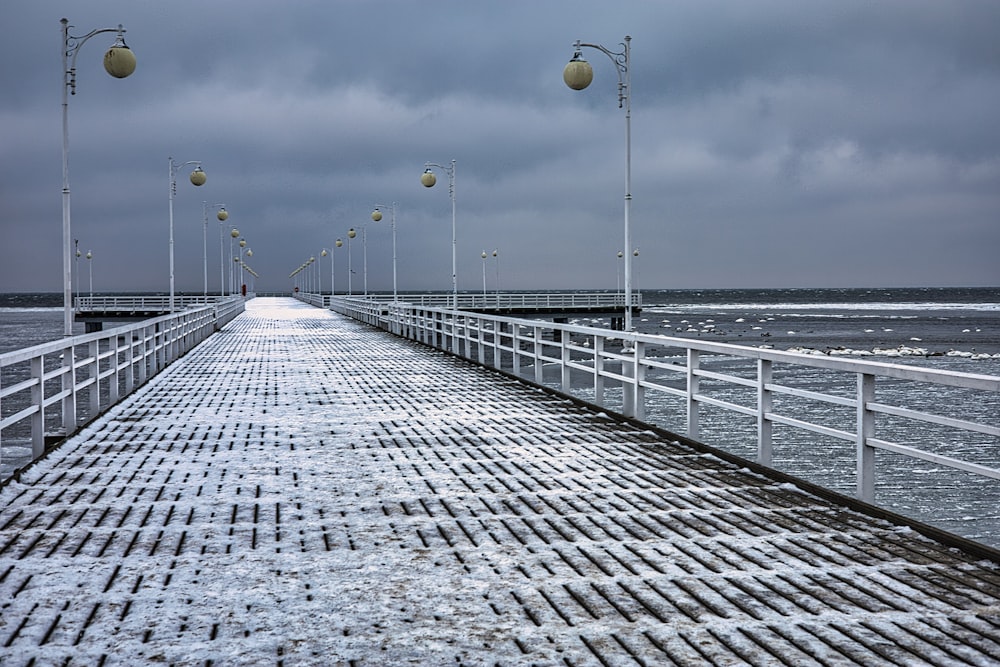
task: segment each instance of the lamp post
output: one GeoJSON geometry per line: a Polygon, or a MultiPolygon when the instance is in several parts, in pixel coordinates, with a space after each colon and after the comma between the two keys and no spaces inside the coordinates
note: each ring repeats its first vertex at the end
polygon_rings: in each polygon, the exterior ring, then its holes
{"type": "Polygon", "coordinates": [[[335,287],[335,249],[343,247],[343,241],[339,238],[335,240],[334,249],[330,251],[331,261],[331,299],[335,296],[336,292],[335,287]]]}
{"type": "Polygon", "coordinates": [[[497,298],[497,305],[499,306],[500,277],[499,257],[497,248],[492,251],[492,255],[495,261],[496,279],[495,283],[495,287],[497,298]]]}
{"type": "Polygon", "coordinates": [[[239,242],[240,251],[239,252],[239,277],[238,290],[241,296],[245,297],[246,295],[243,273],[244,262],[243,258],[245,253],[252,252],[247,247],[247,242],[245,238],[241,238],[239,242]]]}
{"type": "Polygon", "coordinates": [[[81,252],[79,249],[79,243],[78,239],[74,239],[75,254],[76,262],[75,269],[76,267],[76,276],[75,293],[79,296],[80,288],[80,281],[81,279],[79,269],[79,260],[81,256],[81,252]]]}
{"type": "Polygon", "coordinates": [[[83,36],[73,36],[69,34],[70,26],[67,18],[60,19],[62,39],[61,50],[63,81],[61,94],[62,114],[62,203],[63,259],[64,323],[64,336],[71,336],[73,323],[72,282],[71,216],[68,153],[69,136],[68,131],[68,94],[76,95],[76,60],[80,47],[93,36],[107,32],[117,32],[116,40],[104,55],[104,69],[114,78],[125,78],[134,72],[136,64],[135,56],[124,41],[124,29],[120,23],[117,28],[95,29],[83,36]]]}
{"type": "Polygon", "coordinates": [[[356,236],[356,230],[352,227],[347,231],[348,243],[347,241],[349,258],[348,267],[348,296],[353,296],[352,287],[352,277],[353,273],[352,262],[351,242],[356,236]]]}
{"type": "Polygon", "coordinates": [[[88,261],[89,277],[89,288],[90,298],[93,299],[93,274],[92,270],[93,264],[92,265],[93,253],[89,249],[85,257],[88,261]]]}
{"type": "Polygon", "coordinates": [[[230,256],[229,287],[229,294],[232,295],[235,290],[235,269],[233,259],[234,261],[234,242],[240,235],[240,231],[235,227],[231,229],[230,236],[231,238],[229,258],[230,256]]]}
{"type": "MultiPolygon", "coordinates": [[[[173,157],[168,157],[169,197],[168,196],[169,208],[169,281],[170,285],[169,306],[170,313],[175,311],[174,269],[174,246],[173,223],[173,201],[176,194],[176,173],[182,167],[189,165],[196,165],[189,177],[190,182],[195,186],[202,186],[206,181],[206,176],[201,167],[201,161],[190,161],[179,164],[174,162],[173,157]]],[[[206,282],[207,280],[207,267],[206,269],[206,282]]]]}
{"type": "Polygon", "coordinates": [[[430,167],[435,167],[446,170],[449,176],[449,190],[452,206],[452,273],[453,295],[453,308],[457,308],[457,250],[455,173],[456,161],[452,159],[449,167],[434,163],[429,162],[425,163],[425,170],[420,179],[422,184],[428,188],[433,187],[436,183],[436,177],[430,167]]]}
{"type": "Polygon", "coordinates": [[[486,276],[486,260],[488,255],[485,250],[481,252],[482,264],[482,270],[483,288],[484,304],[487,293],[486,276]]]}
{"type": "MultiPolygon", "coordinates": [[[[624,249],[631,247],[630,221],[631,193],[631,162],[630,97],[631,93],[630,74],[630,43],[631,37],[626,35],[622,44],[623,52],[613,52],[601,45],[584,43],[577,40],[574,45],[574,55],[564,69],[563,76],[565,83],[574,90],[584,90],[593,80],[593,70],[590,64],[582,58],[581,49],[585,47],[597,49],[607,55],[614,65],[618,75],[619,108],[625,108],[625,140],[626,146],[624,212],[624,249]]],[[[631,298],[632,286],[630,256],[626,251],[624,272],[625,308],[624,320],[626,332],[632,330],[631,298]]]]}
{"type": "Polygon", "coordinates": [[[218,209],[216,216],[220,223],[220,296],[224,296],[224,269],[223,252],[222,229],[222,223],[228,219],[228,213],[224,204],[216,203],[209,205],[207,201],[203,201],[203,218],[204,222],[203,237],[204,288],[203,293],[207,300],[208,281],[207,280],[207,241],[208,211],[210,207],[212,210],[218,209]]]}
{"type": "Polygon", "coordinates": [[[392,246],[393,286],[393,302],[397,302],[397,262],[396,239],[396,201],[390,205],[380,204],[375,204],[375,209],[371,215],[372,220],[376,222],[380,221],[383,217],[379,208],[389,208],[391,212],[392,246]]]}

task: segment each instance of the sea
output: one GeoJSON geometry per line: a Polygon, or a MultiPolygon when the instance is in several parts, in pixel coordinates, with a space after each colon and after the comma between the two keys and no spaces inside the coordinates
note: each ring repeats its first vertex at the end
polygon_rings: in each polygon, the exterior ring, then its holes
{"type": "MultiPolygon", "coordinates": [[[[642,333],[879,361],[1000,377],[1000,287],[936,288],[642,289],[642,312],[633,319],[633,326],[642,333]]],[[[880,505],[1000,549],[1000,482],[880,452],[876,501],[880,505]]],[[[827,443],[820,435],[784,441],[776,434],[775,467],[852,496],[853,492],[854,445],[827,443]]],[[[62,294],[21,294],[0,294],[0,354],[63,337],[62,294]]],[[[1000,426],[1000,396],[935,388],[916,399],[943,409],[948,414],[1000,426]]],[[[706,420],[701,433],[709,443],[750,459],[754,457],[755,423],[730,421],[726,417],[719,421],[706,420]]],[[[963,436],[964,442],[942,439],[940,452],[996,468],[1000,466],[1000,439],[989,436],[963,436]]],[[[648,396],[647,420],[669,430],[683,432],[682,416],[648,396]]],[[[0,461],[0,480],[25,463],[30,450],[5,444],[0,461]]],[[[607,318],[578,318],[571,323],[611,329],[607,318]]],[[[83,333],[83,324],[76,324],[73,333],[83,333]]],[[[822,392],[823,376],[816,377],[822,392]]]]}

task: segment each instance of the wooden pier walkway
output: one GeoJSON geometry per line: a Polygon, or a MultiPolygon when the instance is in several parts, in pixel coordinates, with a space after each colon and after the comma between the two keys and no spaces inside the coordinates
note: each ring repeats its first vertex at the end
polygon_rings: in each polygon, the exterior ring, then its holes
{"type": "Polygon", "coordinates": [[[1000,665],[1000,565],[941,545],[912,531],[847,509],[503,376],[289,299],[255,299],[243,315],[0,490],[0,665],[1000,665]]]}

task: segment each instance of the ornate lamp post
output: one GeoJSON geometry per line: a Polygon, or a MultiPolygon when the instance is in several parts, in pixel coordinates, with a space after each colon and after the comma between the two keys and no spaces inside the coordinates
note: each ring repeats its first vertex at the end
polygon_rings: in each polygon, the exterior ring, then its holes
{"type": "MultiPolygon", "coordinates": [[[[335,250],[343,246],[343,241],[339,238],[335,240],[334,249],[328,250],[331,258],[331,299],[335,296],[336,292],[335,285],[335,250]]],[[[324,254],[328,251],[324,248],[324,254]]]]}
{"type": "Polygon", "coordinates": [[[484,301],[487,293],[486,274],[486,260],[488,255],[485,250],[481,252],[482,264],[483,291],[484,301]]]}
{"type": "Polygon", "coordinates": [[[93,36],[107,32],[117,32],[116,40],[104,54],[104,69],[114,78],[125,78],[134,72],[136,64],[135,56],[124,41],[124,30],[120,23],[117,28],[95,29],[83,36],[73,36],[69,34],[70,26],[67,18],[60,19],[62,38],[61,52],[63,73],[62,98],[62,216],[63,238],[63,279],[64,305],[64,336],[71,336],[73,323],[72,282],[71,214],[68,157],[68,94],[76,95],[76,60],[80,47],[93,36]]]}
{"type": "Polygon", "coordinates": [[[396,240],[396,201],[390,205],[380,204],[376,204],[370,218],[377,223],[383,218],[380,208],[389,208],[391,212],[392,248],[393,254],[392,258],[393,272],[393,302],[397,302],[397,263],[396,240]]]}
{"type": "Polygon", "coordinates": [[[224,263],[223,250],[222,223],[228,219],[229,215],[224,204],[216,203],[209,205],[207,201],[203,201],[203,217],[204,221],[203,242],[204,282],[204,295],[207,300],[207,241],[208,211],[210,208],[214,210],[218,209],[216,216],[220,223],[220,296],[224,296],[224,263]]]}
{"type": "Polygon", "coordinates": [[[252,251],[247,246],[247,242],[245,238],[241,238],[239,242],[240,251],[239,252],[239,277],[238,290],[241,296],[246,296],[245,291],[244,279],[243,272],[244,262],[243,258],[246,253],[250,253],[249,256],[252,256],[252,251]]]}
{"type": "MultiPolygon", "coordinates": [[[[169,197],[168,196],[169,208],[169,281],[170,285],[169,304],[169,312],[174,312],[175,293],[174,286],[174,246],[173,223],[173,201],[176,194],[176,173],[182,167],[189,165],[196,165],[189,177],[190,182],[195,186],[202,186],[206,181],[206,176],[201,167],[201,161],[189,161],[181,164],[175,163],[172,157],[168,157],[169,197]]],[[[206,284],[207,282],[207,267],[206,269],[206,284]]]]}
{"type": "Polygon", "coordinates": [[[425,170],[421,177],[421,182],[425,187],[430,188],[436,184],[436,177],[430,167],[436,167],[445,170],[449,176],[449,190],[452,206],[452,273],[453,295],[453,308],[457,308],[457,248],[456,225],[456,207],[455,174],[456,161],[453,159],[448,167],[435,163],[429,162],[425,163],[425,170]]]}
{"type": "Polygon", "coordinates": [[[356,236],[356,230],[352,227],[347,231],[348,259],[349,259],[348,266],[348,296],[353,296],[352,287],[352,277],[353,273],[352,262],[351,242],[356,236]]]}
{"type": "Polygon", "coordinates": [[[93,254],[89,249],[85,256],[88,261],[89,277],[89,286],[90,298],[93,299],[93,278],[92,265],[93,254]]]}
{"type": "MultiPolygon", "coordinates": [[[[563,76],[565,83],[574,90],[583,90],[593,81],[593,71],[591,65],[581,57],[581,49],[585,47],[597,49],[609,57],[616,69],[618,76],[619,107],[625,109],[625,140],[626,144],[624,214],[624,249],[631,247],[630,219],[631,193],[631,163],[630,98],[631,91],[630,78],[630,37],[625,35],[622,52],[613,52],[601,45],[584,43],[577,40],[574,45],[574,55],[564,69],[563,76]]],[[[632,331],[632,288],[630,255],[625,253],[624,283],[625,299],[624,327],[626,331],[632,331]]]]}
{"type": "Polygon", "coordinates": [[[231,238],[229,258],[230,256],[229,288],[230,286],[229,293],[231,296],[235,291],[235,275],[234,258],[237,262],[239,260],[234,257],[234,242],[240,235],[240,231],[235,227],[231,229],[230,236],[231,238]]]}

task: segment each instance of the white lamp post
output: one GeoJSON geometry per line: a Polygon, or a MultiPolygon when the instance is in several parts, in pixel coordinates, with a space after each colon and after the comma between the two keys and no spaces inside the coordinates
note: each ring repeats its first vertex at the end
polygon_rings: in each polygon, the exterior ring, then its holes
{"type": "Polygon", "coordinates": [[[499,308],[500,275],[498,248],[492,251],[492,255],[495,261],[496,278],[495,287],[497,298],[497,304],[499,308]]]}
{"type": "Polygon", "coordinates": [[[222,227],[222,223],[228,219],[229,215],[224,204],[219,203],[209,204],[203,200],[203,253],[204,275],[204,285],[203,296],[207,297],[208,284],[207,277],[207,241],[208,211],[210,208],[214,210],[218,209],[216,216],[220,224],[220,296],[224,296],[224,268],[222,227]]]}
{"type": "MultiPolygon", "coordinates": [[[[169,197],[169,277],[170,290],[169,299],[169,311],[173,313],[175,309],[174,249],[173,220],[173,201],[176,194],[176,173],[182,167],[189,165],[196,165],[189,177],[190,182],[195,186],[202,186],[206,181],[206,175],[202,170],[200,161],[190,161],[179,164],[175,163],[172,157],[168,157],[169,197]]],[[[206,282],[207,280],[207,268],[206,270],[206,282]]]]}
{"type": "Polygon", "coordinates": [[[350,228],[347,233],[348,240],[347,244],[348,248],[349,261],[348,266],[348,296],[353,296],[352,287],[352,277],[353,273],[352,262],[351,242],[356,236],[356,232],[354,228],[350,228]]]}
{"type": "Polygon", "coordinates": [[[229,287],[229,294],[233,295],[235,291],[235,280],[234,253],[234,244],[236,239],[239,238],[240,234],[239,230],[235,227],[231,229],[230,236],[231,238],[229,258],[230,256],[229,287]]]}
{"type": "Polygon", "coordinates": [[[449,190],[452,206],[452,273],[453,295],[453,308],[457,308],[457,250],[455,173],[456,162],[453,158],[449,166],[445,166],[435,163],[429,162],[425,163],[425,170],[421,177],[421,183],[428,188],[433,187],[436,183],[436,177],[430,167],[445,169],[449,176],[449,190]]]}
{"type": "Polygon", "coordinates": [[[486,260],[488,255],[485,250],[481,252],[482,264],[482,270],[483,288],[484,304],[487,293],[486,274],[486,260]]]}
{"type": "Polygon", "coordinates": [[[392,245],[393,287],[393,302],[397,302],[397,262],[396,239],[396,201],[390,205],[380,204],[375,204],[375,209],[371,215],[372,220],[376,222],[380,221],[383,217],[379,208],[389,208],[391,212],[392,245]]]}
{"type": "MultiPolygon", "coordinates": [[[[623,52],[614,52],[600,45],[575,42],[573,57],[564,69],[563,77],[566,84],[574,90],[582,90],[590,84],[593,78],[593,71],[591,65],[581,57],[581,49],[585,47],[597,49],[609,57],[616,69],[618,76],[619,107],[625,109],[625,135],[626,149],[625,172],[624,249],[631,247],[630,221],[631,189],[630,182],[631,143],[630,118],[630,96],[631,92],[630,77],[630,36],[624,36],[623,52]]],[[[625,301],[624,327],[627,332],[632,330],[632,301],[631,296],[632,288],[630,255],[626,253],[624,257],[625,261],[624,279],[625,301]]]]}
{"type": "Polygon", "coordinates": [[[134,72],[136,64],[135,56],[124,41],[124,30],[120,23],[117,28],[96,29],[83,36],[78,37],[69,35],[70,26],[67,18],[60,19],[62,37],[61,52],[63,75],[62,96],[62,211],[63,247],[64,336],[71,336],[73,323],[72,282],[71,214],[68,157],[68,94],[76,95],[76,60],[80,47],[93,36],[107,32],[117,32],[116,40],[104,55],[104,69],[114,78],[125,78],[134,72]]]}
{"type": "Polygon", "coordinates": [[[92,270],[93,264],[92,265],[93,253],[89,250],[86,255],[86,259],[88,260],[89,278],[89,286],[90,298],[93,299],[93,274],[92,270]]]}
{"type": "Polygon", "coordinates": [[[331,297],[334,297],[336,293],[335,284],[335,249],[343,247],[343,242],[339,237],[335,242],[334,249],[331,253],[331,297]]]}
{"type": "Polygon", "coordinates": [[[80,289],[80,281],[81,279],[79,269],[79,260],[81,256],[81,251],[79,250],[78,239],[74,239],[75,254],[76,262],[76,280],[75,291],[77,295],[79,295],[80,289]]]}

